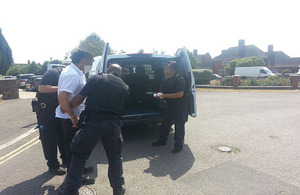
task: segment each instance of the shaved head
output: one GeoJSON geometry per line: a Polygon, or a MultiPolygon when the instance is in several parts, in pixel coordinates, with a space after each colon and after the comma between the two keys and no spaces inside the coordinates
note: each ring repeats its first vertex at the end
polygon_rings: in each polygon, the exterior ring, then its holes
{"type": "Polygon", "coordinates": [[[108,67],[107,72],[108,73],[114,74],[113,73],[117,74],[117,76],[121,77],[122,75],[122,67],[120,65],[116,64],[112,64],[108,67]]]}

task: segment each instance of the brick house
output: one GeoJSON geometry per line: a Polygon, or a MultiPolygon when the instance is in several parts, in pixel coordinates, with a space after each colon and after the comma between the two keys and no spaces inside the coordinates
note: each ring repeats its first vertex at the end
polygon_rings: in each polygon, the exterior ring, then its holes
{"type": "Polygon", "coordinates": [[[267,57],[266,53],[261,50],[254,45],[245,45],[245,41],[243,40],[239,40],[238,45],[237,47],[232,47],[226,50],[222,50],[222,51],[221,55],[217,56],[212,60],[213,62],[213,73],[216,74],[223,76],[227,75],[226,70],[225,72],[225,67],[229,62],[229,61],[240,58],[249,57],[258,57],[264,59],[266,63],[267,61],[267,57]]]}
{"type": "Polygon", "coordinates": [[[200,69],[209,69],[211,70],[213,66],[213,64],[211,56],[209,53],[203,54],[198,55],[198,52],[195,48],[193,51],[193,54],[196,58],[196,66],[200,69]]]}
{"type": "Polygon", "coordinates": [[[258,48],[254,45],[245,45],[245,40],[239,40],[237,47],[232,47],[226,50],[222,50],[222,54],[213,58],[213,73],[223,76],[227,75],[225,68],[229,61],[236,59],[247,57],[257,57],[261,58],[266,62],[266,66],[274,73],[281,73],[285,69],[289,69],[294,73],[298,72],[300,64],[300,57],[296,58],[292,58],[288,56],[288,55],[281,51],[273,51],[273,45],[268,45],[268,51],[264,52],[258,48]]]}
{"type": "Polygon", "coordinates": [[[300,64],[300,57],[292,58],[288,56],[288,55],[281,51],[273,51],[273,45],[269,45],[268,48],[268,52],[266,53],[268,57],[268,62],[267,67],[274,73],[283,73],[281,72],[285,69],[288,69],[292,71],[294,73],[298,72],[300,64]]]}

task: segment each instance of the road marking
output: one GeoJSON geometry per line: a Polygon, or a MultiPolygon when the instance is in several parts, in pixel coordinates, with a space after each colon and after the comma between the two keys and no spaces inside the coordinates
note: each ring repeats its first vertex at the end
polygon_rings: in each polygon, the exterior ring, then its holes
{"type": "Polygon", "coordinates": [[[33,142],[34,141],[40,137],[37,137],[28,142],[16,149],[11,152],[0,158],[0,161],[4,159],[8,156],[9,156],[14,153],[26,146],[33,142]]]}
{"type": "MultiPolygon", "coordinates": [[[[19,151],[18,150],[22,148],[27,145],[28,145],[29,142],[25,144],[17,149],[1,158],[1,159],[5,157],[8,157],[4,160],[0,162],[0,165],[12,158],[16,156],[22,152],[26,150],[36,144],[40,142],[40,140],[38,140],[36,141],[25,148],[19,151]],[[9,154],[13,154],[9,157],[7,156],[11,155],[9,154]]],[[[31,142],[38,138],[38,137],[30,141],[31,142]]]]}
{"type": "Polygon", "coordinates": [[[25,133],[6,143],[0,146],[0,151],[13,144],[17,142],[27,136],[31,134],[37,130],[35,127],[31,129],[25,133]]]}

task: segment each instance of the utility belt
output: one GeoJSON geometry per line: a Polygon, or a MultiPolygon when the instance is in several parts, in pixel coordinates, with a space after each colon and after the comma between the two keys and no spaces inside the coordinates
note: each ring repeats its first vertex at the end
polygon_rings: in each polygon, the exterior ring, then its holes
{"type": "Polygon", "coordinates": [[[88,120],[91,121],[95,121],[112,120],[118,120],[120,119],[119,115],[116,114],[112,112],[108,111],[89,111],[83,110],[80,115],[78,124],[78,128],[82,128],[87,122],[88,120]]]}
{"type": "Polygon", "coordinates": [[[32,108],[32,112],[34,112],[38,113],[41,109],[41,105],[39,104],[37,99],[32,99],[31,104],[32,108]]]}
{"type": "Polygon", "coordinates": [[[57,106],[54,102],[54,104],[52,103],[53,104],[49,103],[41,102],[36,99],[32,99],[31,106],[32,104],[32,112],[36,112],[37,113],[44,109],[48,109],[46,110],[50,112],[54,111],[55,111],[55,110],[57,106]]]}

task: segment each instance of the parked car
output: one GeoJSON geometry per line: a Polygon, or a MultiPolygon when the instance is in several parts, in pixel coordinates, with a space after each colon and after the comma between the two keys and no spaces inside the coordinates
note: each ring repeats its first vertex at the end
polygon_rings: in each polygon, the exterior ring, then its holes
{"type": "Polygon", "coordinates": [[[113,55],[107,55],[108,49],[108,44],[105,45],[102,57],[95,57],[95,59],[90,76],[94,74],[105,73],[109,65],[116,63],[122,67],[123,71],[122,79],[130,87],[130,96],[125,104],[123,115],[121,118],[124,126],[139,124],[155,124],[163,122],[163,114],[166,104],[165,100],[159,100],[153,96],[155,93],[159,92],[160,83],[164,77],[163,69],[171,61],[175,61],[179,64],[178,71],[187,81],[188,92],[186,94],[189,99],[189,114],[194,117],[196,116],[196,94],[194,77],[192,71],[192,69],[187,52],[185,48],[178,49],[175,56],[146,53],[140,52],[131,54],[113,55]]]}
{"type": "Polygon", "coordinates": [[[18,74],[17,77],[16,83],[18,88],[25,88],[25,84],[29,77],[34,76],[34,74],[18,74]]]}
{"type": "Polygon", "coordinates": [[[237,75],[239,75],[241,77],[258,77],[263,78],[271,76],[276,76],[275,74],[270,71],[267,67],[236,67],[235,70],[234,74],[237,75]]]}
{"type": "Polygon", "coordinates": [[[4,78],[2,79],[13,79],[15,77],[11,75],[7,75],[2,77],[4,78]]]}
{"type": "Polygon", "coordinates": [[[223,79],[223,77],[217,74],[213,74],[212,76],[212,80],[219,80],[223,79]]]}
{"type": "Polygon", "coordinates": [[[36,75],[38,76],[34,76],[28,77],[30,78],[26,81],[25,88],[26,90],[35,91],[39,90],[38,89],[38,85],[40,84],[42,77],[42,75],[36,75]]]}
{"type": "Polygon", "coordinates": [[[50,70],[54,68],[65,68],[66,66],[67,65],[59,64],[48,64],[47,66],[47,70],[50,70]]]}

